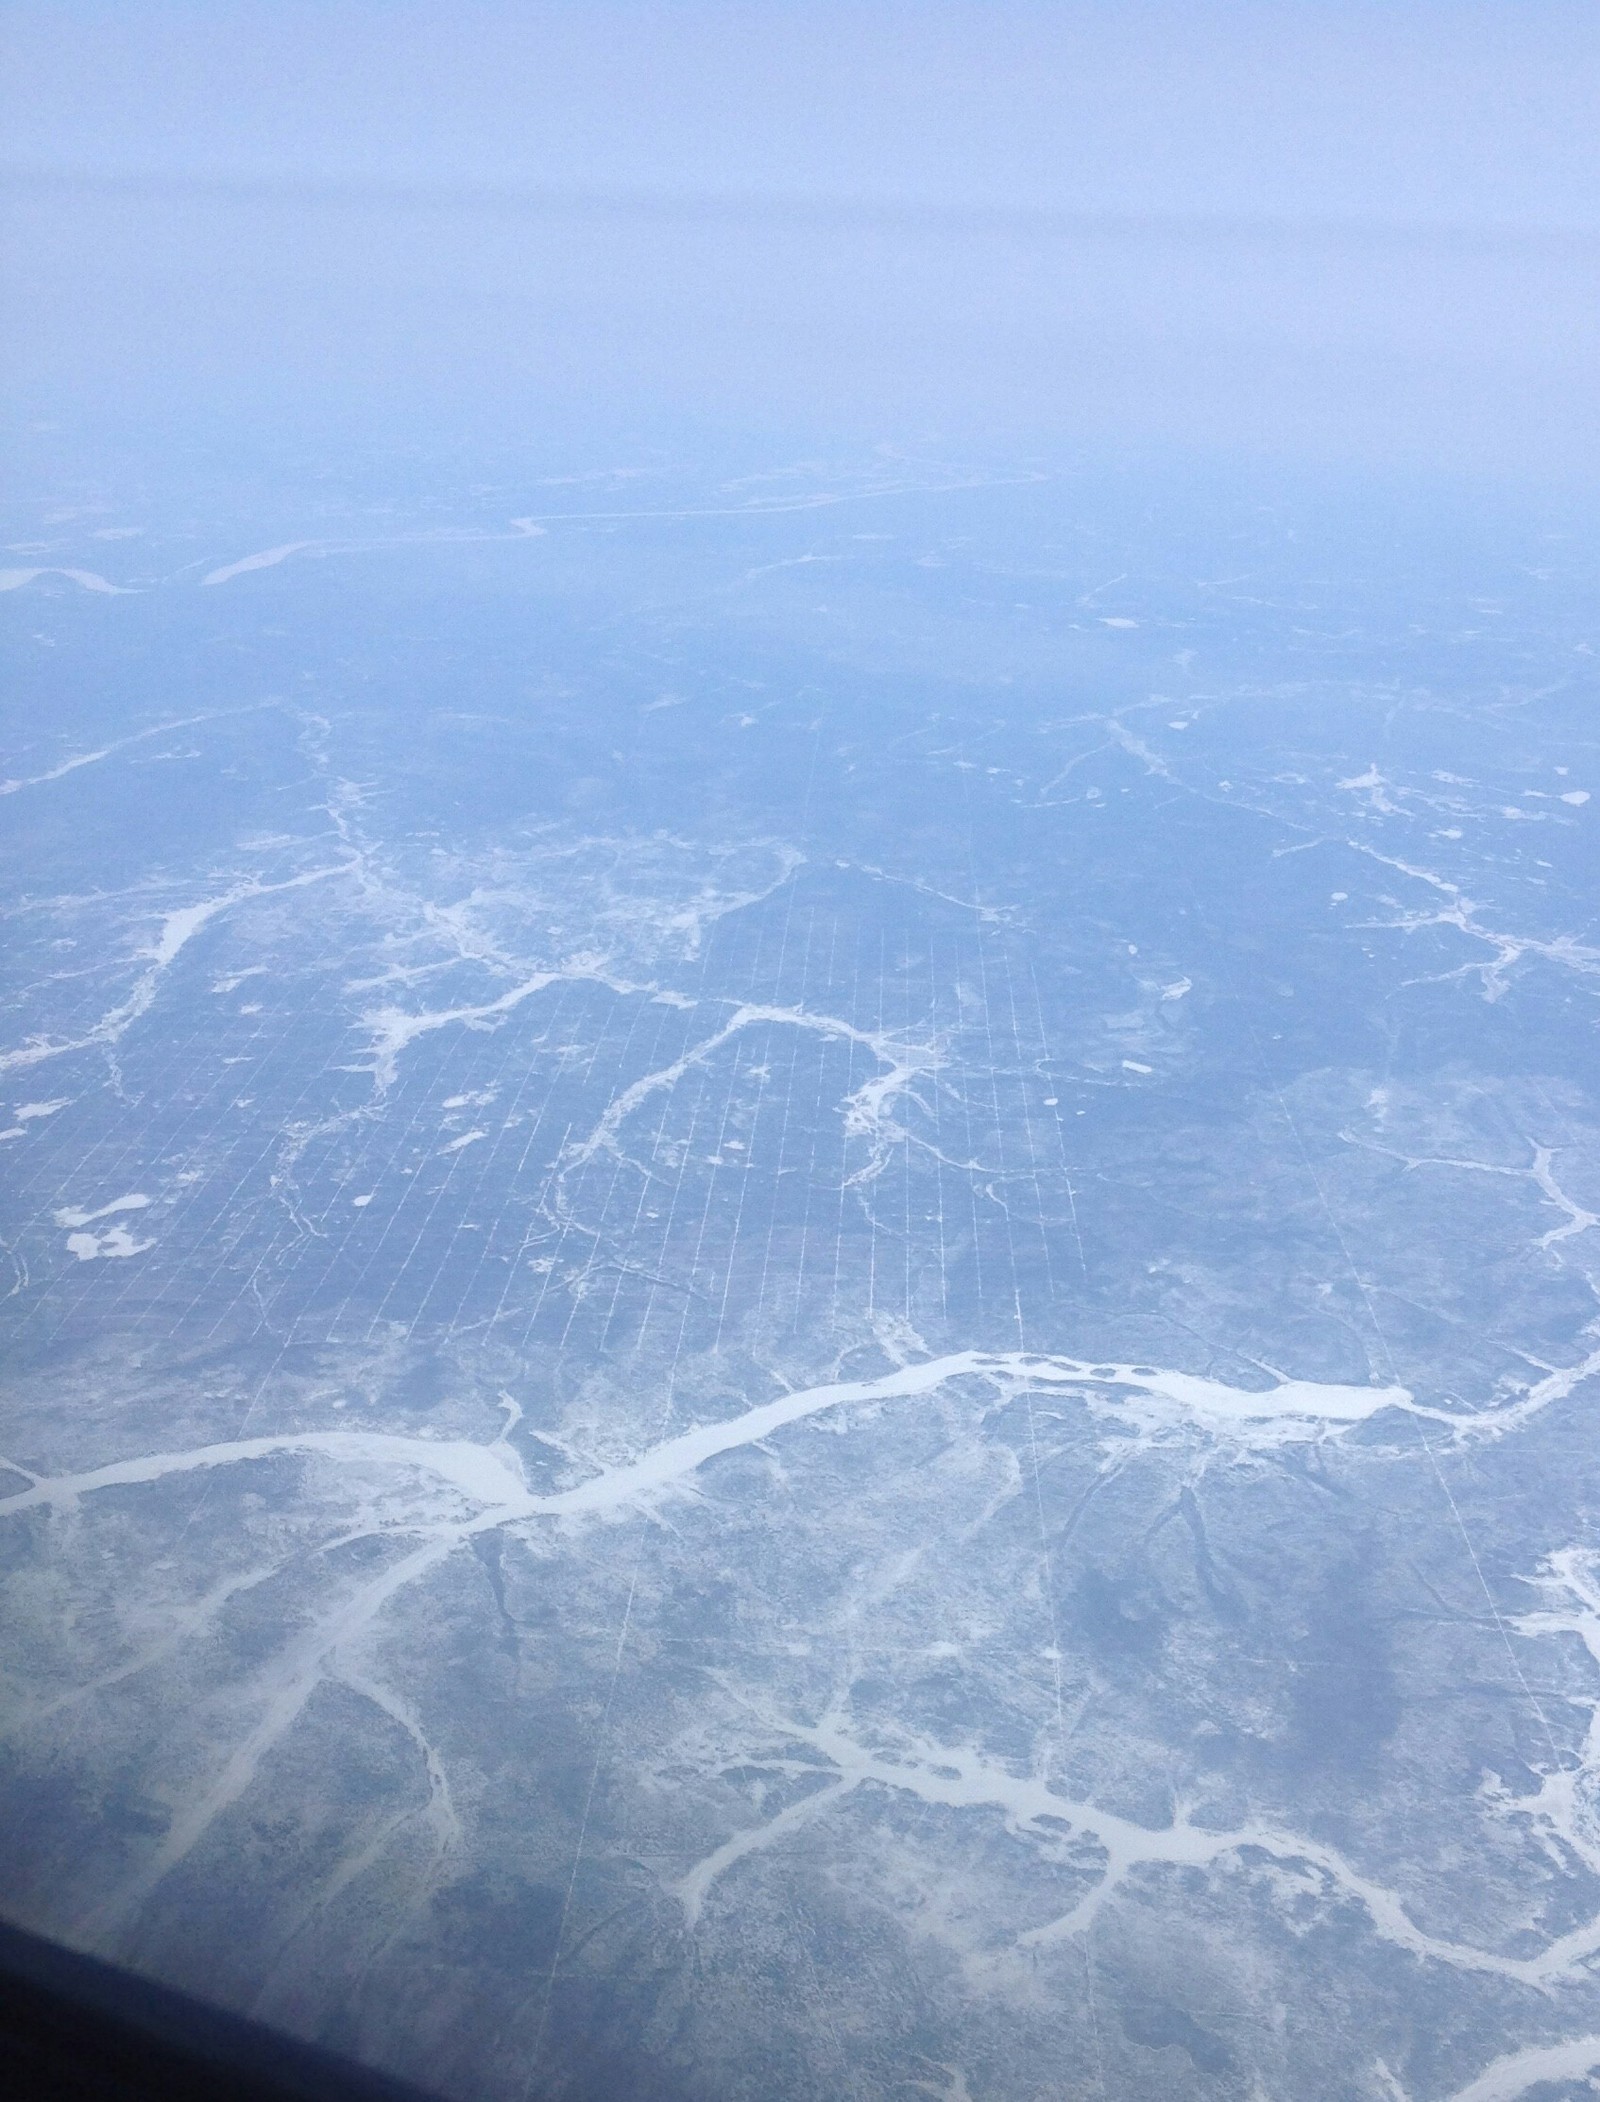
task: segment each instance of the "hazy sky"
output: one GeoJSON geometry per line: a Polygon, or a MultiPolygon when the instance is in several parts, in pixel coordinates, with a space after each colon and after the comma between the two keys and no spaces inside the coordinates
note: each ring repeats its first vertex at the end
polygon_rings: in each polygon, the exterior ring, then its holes
{"type": "Polygon", "coordinates": [[[394,0],[87,6],[52,0],[0,10],[13,228],[13,385],[141,404],[203,401],[283,415],[703,417],[760,425],[1018,434],[1587,472],[1597,452],[1591,405],[1600,347],[1600,11],[1591,5],[982,5],[406,5],[394,0]]]}

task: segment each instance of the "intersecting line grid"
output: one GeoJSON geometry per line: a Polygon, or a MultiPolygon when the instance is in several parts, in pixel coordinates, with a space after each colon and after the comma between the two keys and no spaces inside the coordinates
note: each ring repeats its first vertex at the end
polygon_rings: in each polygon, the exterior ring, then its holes
{"type": "MultiPolygon", "coordinates": [[[[488,1336],[513,1347],[552,1346],[580,1361],[624,1351],[657,1365],[696,1350],[802,1343],[823,1357],[875,1335],[1003,1346],[1050,1341],[1083,1265],[1040,988],[1017,936],[890,888],[801,877],[710,929],[700,959],[675,977],[680,1005],[578,979],[558,981],[487,1028],[451,1025],[411,1043],[388,1092],[375,1092],[346,1012],[276,996],[271,970],[226,1008],[213,997],[214,954],[120,1046],[114,1117],[103,1090],[61,1121],[13,1195],[42,1224],[64,1200],[87,1212],[137,1189],[155,1202],[110,1218],[152,1246],[128,1260],[64,1261],[57,1227],[33,1289],[17,1301],[19,1340],[46,1346],[128,1331],[177,1349],[488,1336]],[[642,1096],[608,1142],[593,1143],[606,1108],[628,1085],[684,1061],[681,1073],[642,1096]],[[749,1021],[702,1053],[744,1004],[807,1019],[749,1021]],[[859,1091],[906,1067],[877,1110],[859,1091]]],[[[296,944],[296,980],[336,985],[344,968],[336,924],[313,917],[296,944]]]]}

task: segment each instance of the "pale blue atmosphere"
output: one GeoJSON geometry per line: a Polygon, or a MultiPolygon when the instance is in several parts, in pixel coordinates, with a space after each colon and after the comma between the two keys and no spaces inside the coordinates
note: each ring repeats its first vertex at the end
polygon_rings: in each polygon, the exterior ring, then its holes
{"type": "Polygon", "coordinates": [[[1600,1161],[1595,367],[1600,35],[1580,9],[184,8],[7,10],[9,487],[0,574],[7,694],[0,764],[0,1319],[0,1816],[6,1917],[454,2097],[860,2102],[1573,2102],[1600,2079],[1600,1161]]]}

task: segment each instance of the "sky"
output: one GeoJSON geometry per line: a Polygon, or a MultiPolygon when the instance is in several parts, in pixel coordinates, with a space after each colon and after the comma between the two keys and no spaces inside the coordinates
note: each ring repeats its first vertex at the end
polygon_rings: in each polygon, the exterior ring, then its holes
{"type": "Polygon", "coordinates": [[[1589,410],[1600,349],[1600,12],[1574,5],[1103,6],[1010,4],[451,5],[341,0],[91,6],[56,0],[0,9],[9,265],[18,292],[5,349],[14,393],[160,417],[178,404],[301,423],[421,419],[436,427],[704,420],[887,436],[1000,437],[1588,476],[1600,451],[1589,410]]]}

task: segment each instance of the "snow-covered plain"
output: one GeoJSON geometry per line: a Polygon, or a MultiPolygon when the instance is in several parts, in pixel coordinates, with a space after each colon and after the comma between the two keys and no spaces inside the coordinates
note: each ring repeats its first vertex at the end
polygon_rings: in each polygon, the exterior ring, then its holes
{"type": "Polygon", "coordinates": [[[1586,2092],[1600,2061],[1600,1443],[1600,1192],[1589,606],[1550,533],[1495,556],[1399,526],[1382,545],[1240,502],[1221,522],[1017,468],[874,461],[748,480],[618,474],[565,512],[535,485],[394,512],[217,520],[165,568],[158,522],[139,536],[137,589],[74,566],[5,573],[15,666],[40,698],[5,773],[5,1322],[0,1534],[7,1546],[0,1812],[15,1916],[461,2095],[1148,2097],[1504,2102],[1586,2092]],[[126,632],[116,690],[71,657],[79,621],[126,632]]]}

